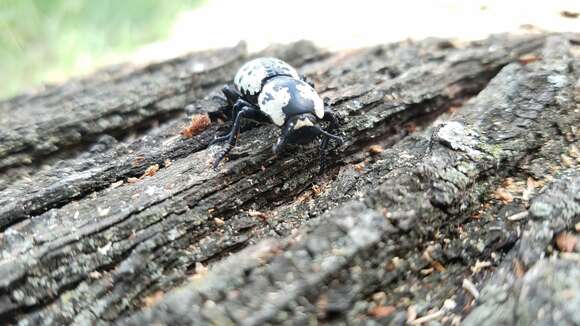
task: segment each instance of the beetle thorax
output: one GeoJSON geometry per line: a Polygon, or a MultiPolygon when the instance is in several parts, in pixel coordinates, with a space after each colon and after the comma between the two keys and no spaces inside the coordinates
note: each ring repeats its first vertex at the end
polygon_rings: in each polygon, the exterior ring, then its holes
{"type": "Polygon", "coordinates": [[[262,111],[269,115],[275,125],[281,126],[291,117],[307,113],[312,115],[320,119],[324,116],[324,105],[322,100],[310,85],[298,79],[285,76],[279,76],[271,79],[267,81],[258,97],[257,104],[262,111]]]}

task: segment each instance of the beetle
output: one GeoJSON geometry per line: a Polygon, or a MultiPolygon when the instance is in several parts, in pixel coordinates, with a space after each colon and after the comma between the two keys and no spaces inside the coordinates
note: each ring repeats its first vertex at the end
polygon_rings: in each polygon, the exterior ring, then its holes
{"type": "Polygon", "coordinates": [[[232,117],[233,122],[230,130],[227,134],[215,138],[211,144],[226,141],[225,148],[218,155],[213,164],[214,170],[235,145],[239,135],[241,119],[245,118],[264,123],[271,123],[282,129],[277,141],[273,146],[273,152],[278,156],[283,152],[287,144],[306,144],[320,138],[320,172],[325,168],[325,157],[329,140],[335,140],[340,146],[344,139],[330,132],[338,129],[338,121],[333,113],[314,89],[314,85],[287,63],[277,58],[264,57],[251,60],[243,65],[236,74],[233,81],[233,85],[226,85],[221,89],[227,102],[226,109],[232,110],[227,115],[232,117]],[[320,122],[326,122],[329,127],[329,132],[320,126],[320,122]]]}

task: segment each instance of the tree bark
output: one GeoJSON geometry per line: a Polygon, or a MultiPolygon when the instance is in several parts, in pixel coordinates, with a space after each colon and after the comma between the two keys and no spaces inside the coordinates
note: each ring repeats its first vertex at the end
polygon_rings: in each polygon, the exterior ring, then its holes
{"type": "Polygon", "coordinates": [[[580,36],[573,34],[538,34],[521,36],[499,35],[482,41],[460,44],[439,38],[329,54],[307,42],[272,47],[260,53],[247,54],[243,46],[199,53],[140,68],[120,66],[86,78],[0,103],[0,193],[0,317],[7,322],[22,324],[231,324],[260,325],[265,323],[418,324],[434,319],[445,324],[578,324],[580,256],[580,180],[578,142],[580,135],[580,36]],[[273,127],[246,123],[238,145],[217,172],[208,165],[220,146],[207,146],[216,133],[228,127],[216,122],[189,139],[179,135],[191,115],[217,111],[222,103],[214,97],[245,60],[262,54],[287,60],[314,81],[321,96],[327,96],[338,115],[345,144],[331,151],[329,169],[318,176],[318,149],[315,145],[295,147],[281,157],[272,157],[271,147],[279,132],[273,127]]]}

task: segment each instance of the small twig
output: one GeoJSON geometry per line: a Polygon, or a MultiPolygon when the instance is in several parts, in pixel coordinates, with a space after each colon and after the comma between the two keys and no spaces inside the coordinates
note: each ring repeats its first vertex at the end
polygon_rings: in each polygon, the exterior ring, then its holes
{"type": "Polygon", "coordinates": [[[453,300],[449,299],[444,301],[444,303],[440,310],[436,312],[432,313],[416,319],[412,318],[414,319],[408,323],[411,325],[419,325],[434,320],[441,318],[446,312],[450,312],[452,310],[456,307],[456,303],[453,300]]]}
{"type": "Polygon", "coordinates": [[[528,211],[524,211],[507,217],[507,220],[512,221],[516,221],[521,220],[527,218],[529,214],[528,211]]]}
{"type": "Polygon", "coordinates": [[[465,290],[469,292],[473,297],[473,298],[477,300],[480,294],[478,290],[471,280],[467,279],[463,279],[462,286],[465,290]]]}

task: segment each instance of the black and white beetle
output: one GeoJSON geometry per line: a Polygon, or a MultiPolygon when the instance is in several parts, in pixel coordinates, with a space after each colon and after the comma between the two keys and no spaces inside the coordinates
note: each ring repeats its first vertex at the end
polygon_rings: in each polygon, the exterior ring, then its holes
{"type": "Polygon", "coordinates": [[[220,137],[216,137],[212,143],[223,141],[227,141],[226,146],[213,163],[214,170],[236,143],[240,128],[240,118],[247,118],[258,122],[275,124],[282,129],[281,134],[273,148],[274,153],[278,155],[283,152],[286,144],[306,144],[317,138],[321,138],[320,149],[320,167],[322,172],[325,165],[325,155],[329,139],[336,140],[340,145],[344,141],[338,136],[330,133],[319,126],[319,122],[324,121],[329,123],[329,130],[334,131],[339,127],[336,118],[317,93],[312,85],[292,67],[283,61],[275,58],[260,58],[249,61],[242,66],[235,76],[233,87],[229,85],[224,86],[222,90],[228,103],[227,108],[233,111],[227,115],[232,117],[233,123],[229,133],[220,137]]]}

